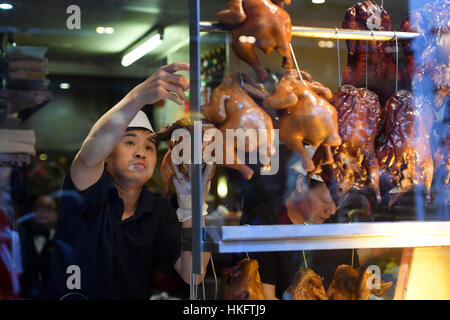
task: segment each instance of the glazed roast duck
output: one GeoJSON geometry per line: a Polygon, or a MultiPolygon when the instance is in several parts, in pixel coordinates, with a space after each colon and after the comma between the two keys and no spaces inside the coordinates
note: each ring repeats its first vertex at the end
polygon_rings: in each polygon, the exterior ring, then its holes
{"type": "MultiPolygon", "coordinates": [[[[168,195],[170,187],[172,184],[172,177],[176,174],[173,167],[172,156],[172,151],[173,147],[182,141],[183,137],[181,137],[177,140],[172,139],[172,133],[177,129],[183,128],[188,129],[192,128],[193,124],[192,120],[188,118],[182,118],[175,122],[170,125],[165,125],[155,133],[156,138],[160,141],[169,141],[169,148],[164,157],[161,163],[160,172],[163,184],[165,194],[168,195]]],[[[184,164],[184,163],[180,165],[180,170],[186,177],[190,176],[189,172],[190,168],[189,164],[184,164]]],[[[208,145],[209,141],[202,141],[202,152],[207,145],[208,145]]],[[[217,164],[213,163],[213,169],[210,180],[214,177],[216,165],[217,164]]],[[[202,126],[202,130],[203,132],[212,127],[207,125],[202,126]]],[[[180,156],[184,156],[181,153],[180,156]]]]}
{"type": "Polygon", "coordinates": [[[260,268],[257,260],[243,259],[235,266],[229,270],[226,271],[223,276],[223,298],[226,300],[266,300],[263,289],[258,269],[260,268]]]}
{"type": "Polygon", "coordinates": [[[286,300],[329,300],[325,290],[322,282],[322,278],[311,269],[307,268],[308,269],[303,269],[296,273],[294,282],[287,288],[283,297],[286,300]]]}
{"type": "Polygon", "coordinates": [[[292,69],[286,72],[278,83],[271,95],[264,100],[263,104],[265,108],[269,108],[283,110],[279,121],[280,139],[285,143],[286,147],[299,153],[303,166],[307,171],[311,172],[315,170],[316,166],[305,150],[304,144],[315,146],[321,145],[324,149],[323,158],[319,161],[324,164],[332,163],[333,159],[331,151],[331,147],[341,145],[341,139],[338,133],[337,113],[336,110],[328,101],[332,96],[331,91],[318,82],[312,80],[309,74],[302,72],[303,81],[296,70],[292,69]]]}
{"type": "Polygon", "coordinates": [[[365,271],[361,273],[357,270],[348,265],[343,264],[338,267],[336,271],[332,282],[327,291],[328,300],[369,300],[370,294],[374,294],[375,296],[382,297],[386,295],[393,282],[386,282],[380,279],[379,288],[376,288],[376,284],[372,283],[375,288],[371,288],[371,284],[370,277],[374,274],[369,269],[365,269],[365,271]]]}
{"type": "Polygon", "coordinates": [[[293,68],[293,62],[290,50],[291,34],[291,20],[289,14],[282,8],[284,3],[289,5],[290,1],[279,0],[275,1],[265,0],[227,0],[226,9],[219,12],[215,15],[218,21],[231,29],[232,37],[232,48],[237,57],[249,64],[255,71],[260,81],[264,81],[268,77],[268,73],[262,65],[254,51],[254,47],[260,48],[265,54],[269,54],[275,49],[283,58],[283,68],[293,68]],[[253,41],[247,41],[248,37],[253,37],[253,41]]]}
{"type": "Polygon", "coordinates": [[[334,93],[331,101],[338,113],[338,119],[339,135],[343,141],[340,146],[332,148],[334,161],[331,165],[322,166],[322,176],[324,180],[334,191],[338,199],[341,199],[352,189],[364,192],[372,191],[379,203],[381,199],[379,187],[379,167],[377,157],[375,151],[375,141],[381,124],[382,114],[382,107],[376,94],[370,90],[363,88],[356,88],[351,85],[343,85],[338,91],[334,93]]]}
{"type": "Polygon", "coordinates": [[[429,100],[423,97],[416,97],[406,90],[401,90],[392,96],[386,103],[384,118],[382,126],[383,135],[380,143],[376,150],[381,170],[380,185],[382,189],[382,193],[386,193],[390,190],[396,187],[401,190],[390,200],[390,205],[394,204],[400,196],[418,186],[425,186],[427,200],[430,200],[430,190],[433,177],[434,166],[430,146],[430,136],[434,119],[434,114],[429,100]]]}
{"type": "MultiPolygon", "coordinates": [[[[225,77],[220,85],[212,91],[210,102],[201,107],[202,113],[208,121],[221,131],[225,139],[227,129],[256,129],[266,129],[266,140],[263,139],[263,135],[259,135],[257,141],[249,141],[246,138],[245,152],[250,152],[264,148],[265,154],[269,157],[275,153],[273,130],[273,123],[271,118],[256,101],[261,101],[268,96],[268,92],[263,85],[257,83],[244,73],[233,72],[225,76],[225,77]]],[[[236,139],[233,141],[226,141],[223,152],[224,158],[226,154],[227,144],[233,144],[228,147],[234,151],[234,164],[227,164],[228,167],[235,169],[241,172],[242,176],[247,180],[251,178],[254,172],[249,166],[243,164],[245,159],[238,159],[238,155],[236,151],[237,145],[236,139]]],[[[271,165],[265,165],[266,169],[271,165]]]]}
{"type": "MultiPolygon", "coordinates": [[[[366,51],[366,41],[354,40],[347,40],[348,54],[348,64],[343,74],[343,84],[351,84],[357,87],[366,87],[366,61],[367,63],[367,88],[375,92],[379,97],[382,104],[395,92],[395,73],[396,69],[395,62],[393,55],[386,50],[390,42],[384,41],[367,40],[367,54],[366,51]]],[[[344,29],[385,31],[392,31],[392,26],[391,19],[388,13],[379,5],[371,1],[364,1],[355,5],[347,10],[342,26],[344,29]]]]}

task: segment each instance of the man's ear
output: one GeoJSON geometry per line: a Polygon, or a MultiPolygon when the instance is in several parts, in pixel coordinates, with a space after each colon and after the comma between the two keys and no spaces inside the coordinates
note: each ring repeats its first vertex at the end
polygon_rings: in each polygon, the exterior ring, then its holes
{"type": "Polygon", "coordinates": [[[307,177],[302,174],[298,174],[296,182],[296,190],[300,195],[308,190],[307,177]]]}

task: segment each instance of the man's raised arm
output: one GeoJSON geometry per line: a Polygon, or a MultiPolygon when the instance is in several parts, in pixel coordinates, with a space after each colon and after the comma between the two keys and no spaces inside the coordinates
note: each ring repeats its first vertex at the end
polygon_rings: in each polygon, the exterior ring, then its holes
{"type": "Polygon", "coordinates": [[[71,167],[71,178],[76,188],[81,191],[85,190],[97,182],[103,173],[104,167],[104,160],[113,150],[115,146],[121,139],[128,125],[142,107],[148,104],[153,104],[162,99],[168,99],[180,105],[184,105],[185,96],[184,91],[189,88],[189,83],[183,76],[174,73],[178,71],[185,71],[189,70],[189,64],[178,62],[164,66],[143,82],[131,90],[123,99],[107,112],[94,124],[76,156],[75,157],[71,167]]]}

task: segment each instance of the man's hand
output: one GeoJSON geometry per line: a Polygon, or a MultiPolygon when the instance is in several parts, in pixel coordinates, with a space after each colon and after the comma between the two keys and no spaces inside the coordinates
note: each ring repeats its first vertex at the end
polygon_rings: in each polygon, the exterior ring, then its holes
{"type": "Polygon", "coordinates": [[[174,73],[180,71],[189,71],[189,64],[180,62],[176,62],[171,64],[160,67],[155,73],[143,82],[134,88],[129,93],[141,107],[147,104],[153,104],[163,99],[168,99],[180,105],[183,105],[186,98],[184,91],[189,90],[189,83],[184,76],[174,73]]]}
{"type": "MultiPolygon", "coordinates": [[[[189,177],[182,173],[179,165],[173,165],[175,173],[173,177],[173,182],[176,190],[179,207],[177,211],[177,214],[180,221],[183,222],[191,218],[192,214],[191,175],[191,166],[187,164],[189,177]]],[[[207,205],[205,204],[205,200],[210,188],[213,169],[213,164],[206,164],[204,168],[202,173],[203,207],[203,215],[207,214],[206,213],[207,205]]]]}

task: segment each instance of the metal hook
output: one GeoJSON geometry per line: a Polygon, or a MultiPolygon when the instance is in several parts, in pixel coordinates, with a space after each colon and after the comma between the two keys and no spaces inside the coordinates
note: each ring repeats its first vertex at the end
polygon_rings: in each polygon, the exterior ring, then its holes
{"type": "Polygon", "coordinates": [[[338,79],[339,89],[341,86],[341,74],[340,57],[340,47],[338,33],[338,28],[335,26],[336,39],[337,43],[337,50],[338,68],[338,79]]]}

